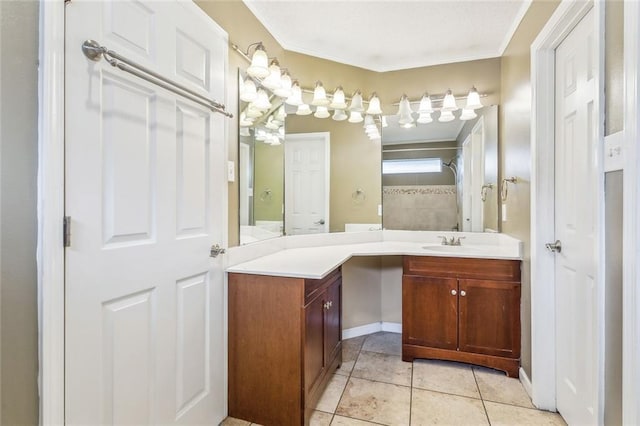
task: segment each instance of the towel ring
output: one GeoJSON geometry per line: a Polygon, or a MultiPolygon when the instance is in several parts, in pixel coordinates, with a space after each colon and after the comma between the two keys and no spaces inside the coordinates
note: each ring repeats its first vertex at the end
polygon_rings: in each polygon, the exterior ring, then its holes
{"type": "Polygon", "coordinates": [[[259,197],[262,202],[270,202],[272,198],[272,191],[268,188],[267,188],[261,192],[260,197],[259,197]]]}
{"type": "Polygon", "coordinates": [[[366,195],[363,189],[359,188],[357,188],[352,194],[352,200],[355,204],[359,204],[363,203],[366,199],[366,195]]]}
{"type": "Polygon", "coordinates": [[[506,201],[507,200],[508,192],[508,185],[509,183],[516,184],[517,182],[517,178],[515,177],[512,177],[508,178],[504,178],[502,179],[500,192],[502,201],[506,201]]]}
{"type": "Polygon", "coordinates": [[[492,189],[493,189],[494,185],[493,183],[490,183],[482,185],[481,190],[481,199],[484,203],[486,200],[488,191],[492,189]]]}

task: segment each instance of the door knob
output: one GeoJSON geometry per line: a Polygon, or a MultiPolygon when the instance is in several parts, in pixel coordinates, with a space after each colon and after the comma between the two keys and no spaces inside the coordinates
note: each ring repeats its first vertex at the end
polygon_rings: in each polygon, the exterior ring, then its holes
{"type": "Polygon", "coordinates": [[[561,241],[559,240],[557,240],[553,243],[549,243],[545,244],[545,246],[550,252],[559,253],[561,252],[562,246],[561,241]]]}
{"type": "Polygon", "coordinates": [[[216,245],[212,245],[210,251],[210,257],[215,258],[219,255],[222,254],[223,254],[227,251],[225,249],[220,247],[219,244],[214,244],[216,245]]]}

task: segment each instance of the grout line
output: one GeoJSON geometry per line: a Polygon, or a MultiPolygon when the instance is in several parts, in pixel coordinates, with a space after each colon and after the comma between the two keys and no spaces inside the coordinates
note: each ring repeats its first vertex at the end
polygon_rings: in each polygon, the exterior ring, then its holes
{"type": "Polygon", "coordinates": [[[476,374],[475,370],[472,366],[471,370],[477,387],[478,393],[480,395],[480,399],[482,403],[486,418],[489,425],[490,426],[491,426],[491,421],[488,415],[488,414],[482,392],[479,386],[478,380],[476,374]]]}
{"type": "Polygon", "coordinates": [[[412,418],[412,414],[413,394],[413,386],[414,364],[415,360],[411,362],[411,370],[410,387],[410,391],[409,412],[409,425],[411,425],[412,418]]]}

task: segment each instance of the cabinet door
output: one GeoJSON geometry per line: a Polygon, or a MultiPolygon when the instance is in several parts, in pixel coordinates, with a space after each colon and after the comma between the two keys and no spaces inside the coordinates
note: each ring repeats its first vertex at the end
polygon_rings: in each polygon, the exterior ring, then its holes
{"type": "Polygon", "coordinates": [[[460,279],[459,284],[459,328],[459,349],[463,351],[512,358],[518,358],[520,354],[520,283],[483,280],[460,279]]]}
{"type": "Polygon", "coordinates": [[[402,301],[403,323],[403,343],[414,345],[457,350],[458,311],[457,280],[453,278],[442,278],[408,275],[403,275],[402,301]]]}
{"type": "Polygon", "coordinates": [[[322,375],[325,361],[324,358],[324,320],[325,316],[324,301],[324,293],[319,295],[305,307],[304,311],[305,321],[304,360],[304,371],[305,395],[307,395],[314,389],[322,375]]]}
{"type": "Polygon", "coordinates": [[[325,364],[329,364],[334,358],[335,354],[339,348],[339,346],[341,339],[341,280],[338,280],[331,285],[326,291],[326,299],[329,307],[325,309],[325,364]]]}

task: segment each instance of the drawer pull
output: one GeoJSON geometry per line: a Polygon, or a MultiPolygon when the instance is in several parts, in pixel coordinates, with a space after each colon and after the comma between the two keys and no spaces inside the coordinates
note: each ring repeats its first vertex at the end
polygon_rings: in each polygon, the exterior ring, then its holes
{"type": "Polygon", "coordinates": [[[454,289],[452,290],[451,291],[451,295],[455,296],[457,295],[457,291],[454,289]]]}

